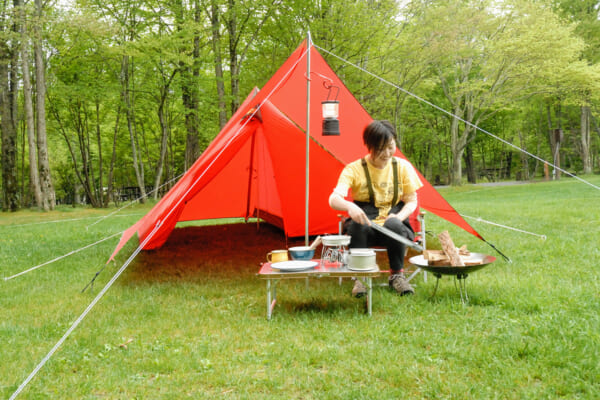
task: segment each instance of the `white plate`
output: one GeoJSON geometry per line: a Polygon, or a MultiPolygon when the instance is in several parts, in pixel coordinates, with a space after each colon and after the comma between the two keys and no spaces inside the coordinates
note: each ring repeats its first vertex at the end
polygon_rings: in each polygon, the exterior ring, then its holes
{"type": "Polygon", "coordinates": [[[354,268],[350,265],[348,265],[347,268],[352,271],[360,271],[369,272],[374,271],[378,269],[378,266],[376,265],[371,266],[367,268],[354,268]]]}
{"type": "Polygon", "coordinates": [[[315,261],[297,260],[290,261],[286,261],[278,262],[271,264],[271,268],[286,272],[295,271],[299,271],[308,269],[313,268],[319,264],[319,263],[315,261]]]}

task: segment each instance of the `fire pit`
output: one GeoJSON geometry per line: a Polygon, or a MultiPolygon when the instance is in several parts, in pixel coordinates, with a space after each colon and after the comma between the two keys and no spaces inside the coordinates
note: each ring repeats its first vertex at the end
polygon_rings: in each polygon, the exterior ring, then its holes
{"type": "Polygon", "coordinates": [[[463,258],[465,266],[435,265],[430,265],[423,255],[414,256],[409,259],[409,262],[413,265],[432,273],[437,279],[435,288],[432,297],[436,294],[440,279],[442,275],[452,275],[456,277],[455,284],[460,294],[463,304],[469,301],[466,284],[466,279],[469,273],[474,272],[485,267],[496,260],[496,258],[492,256],[480,253],[471,253],[468,257],[463,258]]]}

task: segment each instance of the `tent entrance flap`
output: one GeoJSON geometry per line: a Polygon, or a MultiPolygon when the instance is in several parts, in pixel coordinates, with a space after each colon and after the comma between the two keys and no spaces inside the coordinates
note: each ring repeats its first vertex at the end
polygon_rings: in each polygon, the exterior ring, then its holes
{"type": "Polygon", "coordinates": [[[255,168],[254,161],[255,150],[256,138],[256,133],[252,135],[251,142],[250,157],[248,173],[248,183],[247,185],[248,189],[246,209],[246,219],[250,214],[251,201],[250,203],[252,189],[253,185],[252,185],[254,173],[254,166],[255,168]]]}
{"type": "Polygon", "coordinates": [[[258,209],[254,209],[253,213],[250,217],[257,218],[266,222],[283,230],[284,230],[283,216],[275,215],[265,210],[258,209]]]}

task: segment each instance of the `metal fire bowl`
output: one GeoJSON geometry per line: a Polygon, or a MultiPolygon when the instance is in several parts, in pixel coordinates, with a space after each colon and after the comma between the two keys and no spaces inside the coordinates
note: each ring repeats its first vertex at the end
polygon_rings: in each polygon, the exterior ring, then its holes
{"type": "Polygon", "coordinates": [[[476,271],[485,267],[496,260],[496,258],[492,256],[480,253],[471,253],[469,257],[463,257],[464,263],[477,262],[479,264],[472,265],[460,266],[428,265],[428,261],[421,255],[411,257],[409,261],[411,264],[423,269],[436,275],[448,275],[465,276],[472,272],[476,271]]]}

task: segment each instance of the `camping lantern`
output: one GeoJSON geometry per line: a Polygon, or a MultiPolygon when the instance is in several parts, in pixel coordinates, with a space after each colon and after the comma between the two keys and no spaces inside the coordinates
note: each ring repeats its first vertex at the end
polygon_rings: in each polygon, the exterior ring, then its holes
{"type": "Polygon", "coordinates": [[[322,129],[322,136],[340,136],[339,122],[338,118],[339,114],[339,101],[337,101],[337,94],[339,94],[339,88],[327,82],[322,82],[325,88],[329,89],[327,100],[322,102],[322,114],[323,118],[322,129]],[[335,100],[330,100],[329,97],[331,93],[331,89],[335,87],[337,89],[336,96],[335,100]]]}
{"type": "Polygon", "coordinates": [[[322,113],[323,117],[322,130],[322,136],[340,136],[339,124],[339,120],[337,119],[339,115],[339,101],[332,101],[329,100],[322,102],[322,113]]]}

